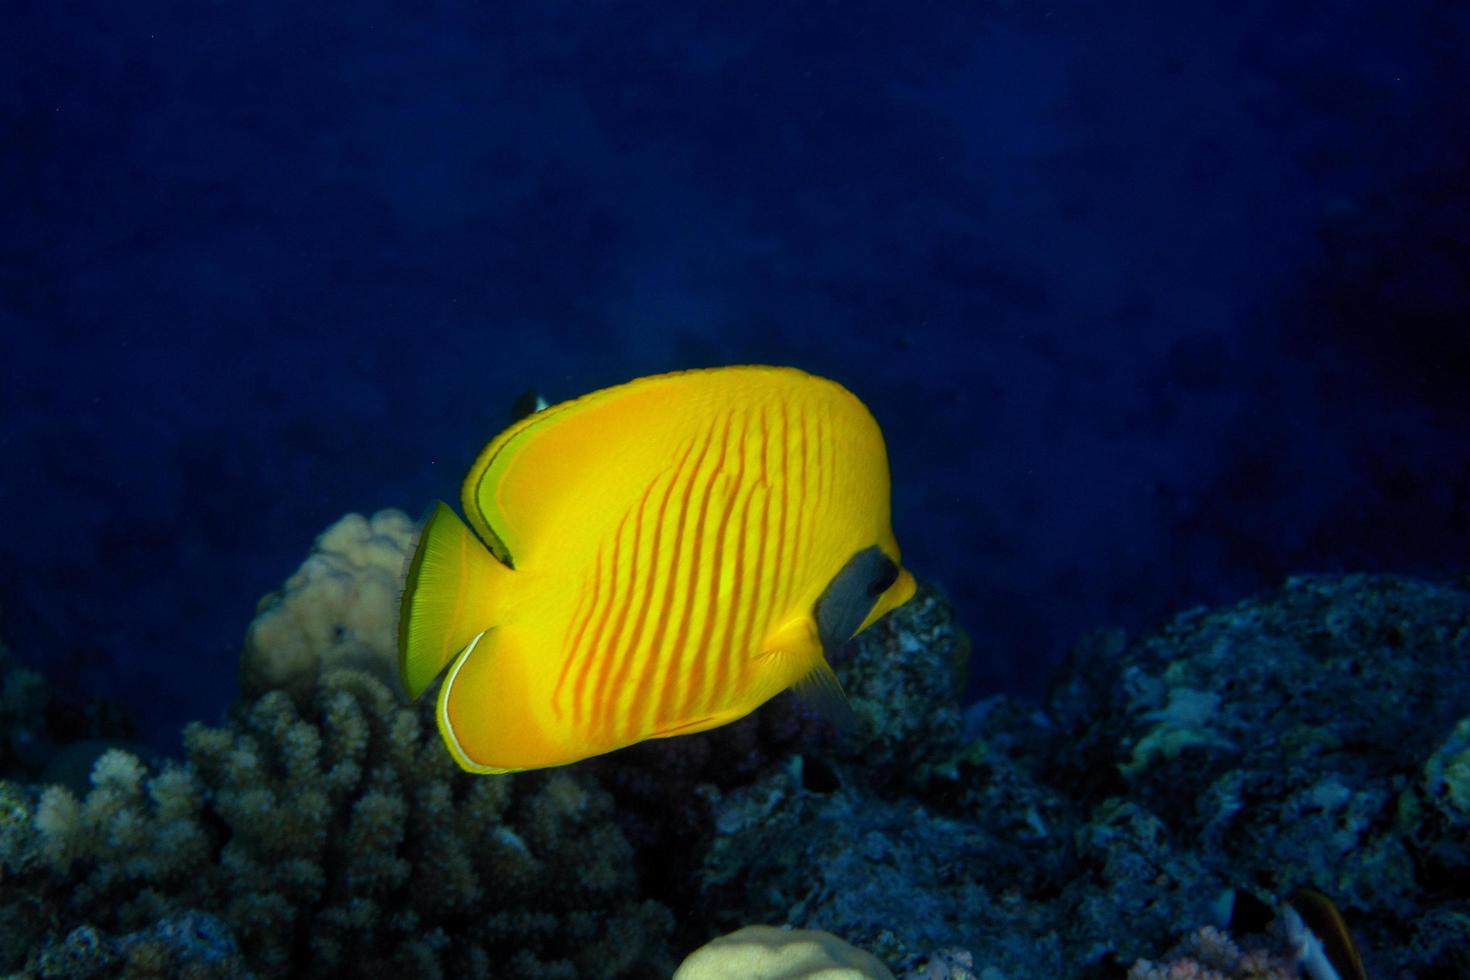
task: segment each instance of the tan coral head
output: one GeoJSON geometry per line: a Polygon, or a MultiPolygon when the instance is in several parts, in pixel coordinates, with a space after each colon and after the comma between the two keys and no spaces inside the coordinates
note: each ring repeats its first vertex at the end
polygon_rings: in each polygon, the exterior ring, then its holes
{"type": "Polygon", "coordinates": [[[771,926],[749,926],[714,940],[690,954],[674,973],[674,980],[894,980],[894,976],[877,958],[830,933],[818,930],[783,929],[771,926]]]}

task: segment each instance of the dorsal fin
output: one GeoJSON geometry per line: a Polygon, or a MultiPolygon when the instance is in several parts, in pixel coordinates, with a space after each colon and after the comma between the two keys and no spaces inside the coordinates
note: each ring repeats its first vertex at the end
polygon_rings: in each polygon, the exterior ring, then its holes
{"type": "Polygon", "coordinates": [[[499,490],[506,480],[507,472],[521,447],[534,441],[535,429],[539,426],[553,423],[556,417],[574,404],[569,402],[525,415],[499,434],[481,453],[467,475],[461,487],[461,504],[468,521],[497,558],[510,567],[516,567],[511,545],[515,538],[511,530],[513,519],[499,490]]]}
{"type": "MultiPolygon", "coordinates": [[[[537,411],[507,428],[485,448],[467,475],[461,490],[463,509],[471,525],[500,560],[513,567],[523,567],[531,549],[552,536],[547,531],[589,535],[598,519],[622,513],[655,473],[671,459],[675,449],[712,423],[710,408],[740,401],[738,395],[761,377],[810,378],[790,368],[745,367],[678,372],[643,378],[537,411]],[[576,517],[575,528],[556,525],[561,517],[576,517]],[[596,487],[596,496],[588,500],[587,488],[596,487]]],[[[567,534],[550,544],[564,547],[567,534]]]]}

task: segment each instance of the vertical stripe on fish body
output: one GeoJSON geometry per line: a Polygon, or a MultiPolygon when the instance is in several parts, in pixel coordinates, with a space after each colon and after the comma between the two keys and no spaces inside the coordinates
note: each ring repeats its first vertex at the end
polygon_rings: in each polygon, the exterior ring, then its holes
{"type": "Polygon", "coordinates": [[[442,503],[430,514],[412,562],[400,619],[400,665],[406,690],[416,698],[443,672],[437,719],[446,743],[461,767],[478,772],[501,772],[563,764],[648,739],[704,730],[742,717],[776,694],[806,679],[818,691],[840,692],[824,654],[913,595],[890,527],[887,455],[877,423],[858,399],[840,385],[790,368],[732,367],[643,378],[544,409],[511,426],[486,447],[464,481],[462,503],[474,534],[442,503]]]}

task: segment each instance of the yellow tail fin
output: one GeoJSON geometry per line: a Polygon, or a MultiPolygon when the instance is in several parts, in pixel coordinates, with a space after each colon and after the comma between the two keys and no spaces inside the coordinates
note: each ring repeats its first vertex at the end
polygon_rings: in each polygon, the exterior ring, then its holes
{"type": "Polygon", "coordinates": [[[447,504],[438,501],[426,519],[409,567],[399,613],[398,634],[399,670],[404,689],[411,698],[418,698],[477,635],[496,625],[494,614],[512,571],[497,560],[447,504]]]}

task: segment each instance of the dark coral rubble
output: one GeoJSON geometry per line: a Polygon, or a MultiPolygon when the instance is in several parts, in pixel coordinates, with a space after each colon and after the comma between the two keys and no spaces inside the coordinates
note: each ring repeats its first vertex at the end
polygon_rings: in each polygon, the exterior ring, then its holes
{"type": "MultiPolygon", "coordinates": [[[[1470,596],[1461,588],[1383,576],[1295,578],[1278,591],[1223,610],[1189,612],[1139,642],[1104,632],[1082,642],[1043,712],[1004,698],[971,710],[974,739],[958,745],[950,722],[953,699],[890,704],[905,725],[923,714],[938,719],[933,740],[915,735],[900,773],[908,792],[893,800],[871,790],[861,751],[839,765],[839,789],[824,793],[800,786],[799,771],[783,770],[724,798],[716,818],[721,831],[703,865],[704,886],[733,914],[831,930],[896,962],[917,962],[936,947],[962,946],[1006,976],[1108,976],[1163,951],[1219,915],[1221,896],[1243,891],[1275,903],[1300,884],[1333,894],[1382,975],[1463,976],[1470,925],[1470,669],[1470,596]]],[[[923,602],[858,647],[860,662],[876,662],[892,653],[891,636],[924,610],[923,602]]],[[[946,671],[947,650],[931,643],[913,657],[936,677],[946,671]]]]}
{"type": "MultiPolygon", "coordinates": [[[[393,514],[328,531],[311,559],[331,574],[293,578],[292,617],[254,630],[247,656],[290,668],[291,685],[251,689],[222,725],[190,725],[183,760],[146,760],[120,746],[101,753],[85,786],[54,785],[9,757],[0,790],[0,971],[47,977],[425,976],[656,977],[709,937],[758,922],[834,932],[909,976],[1164,977],[1187,967],[1229,977],[1291,977],[1297,969],[1279,932],[1225,932],[1221,896],[1248,896],[1271,909],[1302,884],[1333,895],[1365,949],[1374,976],[1470,976],[1470,636],[1470,599],[1463,582],[1439,585],[1386,576],[1306,577],[1228,609],[1191,611],[1139,640],[1102,632],[1081,642],[1044,706],[1001,697],[962,710],[958,702],[969,641],[934,587],[850,644],[836,664],[857,716],[853,730],[838,732],[787,694],[742,722],[696,736],[655,741],[563,770],[477,778],[459,772],[438,740],[427,705],[405,706],[372,652],[391,649],[372,624],[392,623],[381,573],[405,539],[393,514]]],[[[42,717],[18,698],[7,704],[10,744],[42,717]]],[[[6,690],[41,691],[32,675],[16,675],[6,690]]]]}
{"type": "Polygon", "coordinates": [[[1425,845],[1412,840],[1425,829],[1403,819],[1424,809],[1424,769],[1470,712],[1470,597],[1456,589],[1386,577],[1294,578],[1276,595],[1224,611],[1187,614],[1153,637],[1110,653],[1105,639],[1059,687],[1051,708],[1071,747],[1059,769],[1083,784],[1096,772],[1121,773],[1127,794],[1233,869],[1238,884],[1282,892],[1308,880],[1351,907],[1409,903],[1416,892],[1441,892],[1451,883],[1424,863],[1425,845]]]}

